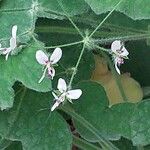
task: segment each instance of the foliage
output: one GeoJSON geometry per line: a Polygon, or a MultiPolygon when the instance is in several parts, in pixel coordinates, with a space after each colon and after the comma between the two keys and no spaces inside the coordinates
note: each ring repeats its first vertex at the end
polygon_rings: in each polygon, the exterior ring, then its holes
{"type": "MultiPolygon", "coordinates": [[[[141,148],[150,144],[150,120],[149,116],[150,112],[149,108],[150,103],[149,80],[150,73],[149,64],[149,24],[150,10],[147,6],[150,4],[149,0],[137,0],[133,1],[117,0],[112,1],[108,0],[49,0],[12,0],[0,0],[0,16],[1,22],[0,28],[1,32],[0,37],[1,48],[9,47],[9,41],[11,37],[11,30],[13,25],[17,25],[17,47],[11,53],[6,62],[4,54],[0,50],[0,106],[1,110],[0,115],[0,149],[49,150],[49,149],[60,150],[70,150],[73,144],[83,149],[121,149],[122,145],[126,144],[128,150],[136,147],[141,148]],[[125,89],[120,77],[115,70],[110,51],[110,44],[115,40],[120,40],[125,42],[125,46],[129,53],[129,59],[125,60],[125,64],[120,67],[121,72],[125,73],[129,72],[138,85],[143,94],[143,99],[138,99],[136,103],[130,103],[133,101],[126,94],[126,89],[131,87],[125,89]],[[38,82],[43,72],[43,67],[39,65],[35,57],[37,49],[47,52],[50,56],[56,47],[60,47],[64,54],[56,67],[55,65],[56,75],[52,81],[47,75],[40,84],[38,82]],[[64,78],[71,89],[82,89],[82,96],[72,104],[65,102],[51,113],[50,109],[54,103],[51,92],[57,88],[57,83],[59,78],[64,78]],[[109,66],[109,71],[107,75],[104,65],[100,70],[102,83],[90,80],[95,66],[95,53],[104,58],[105,66],[109,66]],[[116,91],[114,88],[106,89],[106,85],[110,84],[110,74],[122,99],[123,103],[117,103],[121,101],[116,98],[117,104],[110,106],[110,98],[107,94],[108,90],[116,91]],[[82,137],[73,136],[72,127],[82,137]],[[128,143],[123,139],[129,139],[128,143]]],[[[135,92],[133,88],[130,92],[135,92]]]]}

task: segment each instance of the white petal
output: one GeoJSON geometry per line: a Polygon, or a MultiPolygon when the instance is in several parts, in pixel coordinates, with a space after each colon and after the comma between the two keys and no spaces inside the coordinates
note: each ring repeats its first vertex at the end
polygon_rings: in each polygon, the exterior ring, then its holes
{"type": "Polygon", "coordinates": [[[81,96],[82,92],[80,89],[75,89],[77,90],[71,90],[67,92],[67,98],[72,99],[77,99],[81,96]]]}
{"type": "Polygon", "coordinates": [[[116,53],[117,52],[115,51],[120,49],[122,45],[120,40],[116,40],[111,44],[111,48],[112,52],[116,53]]]}
{"type": "Polygon", "coordinates": [[[0,51],[2,51],[2,53],[8,48],[0,48],[0,51]]]}
{"type": "Polygon", "coordinates": [[[13,50],[17,47],[16,38],[13,38],[13,36],[10,40],[10,46],[11,50],[13,50]]]}
{"type": "Polygon", "coordinates": [[[46,64],[48,61],[48,57],[42,50],[38,50],[36,53],[36,60],[37,60],[39,64],[43,65],[47,65],[46,64]]]}
{"type": "Polygon", "coordinates": [[[120,71],[118,67],[118,63],[119,62],[115,61],[115,68],[118,73],[119,75],[120,73],[120,71]]]}
{"type": "Polygon", "coordinates": [[[6,62],[8,59],[9,53],[7,53],[5,57],[6,62]]]}
{"type": "Polygon", "coordinates": [[[59,106],[61,102],[58,101],[57,100],[51,108],[51,111],[53,111],[59,106]]]}
{"type": "Polygon", "coordinates": [[[53,79],[55,75],[55,69],[52,67],[48,67],[48,74],[52,80],[53,80],[53,79]]]}
{"type": "Polygon", "coordinates": [[[6,48],[3,52],[4,56],[5,55],[11,52],[11,48],[9,47],[10,48],[6,48]]]}
{"type": "Polygon", "coordinates": [[[61,78],[58,80],[58,85],[57,86],[58,90],[62,93],[66,91],[67,90],[67,86],[65,80],[61,78]]]}
{"type": "Polygon", "coordinates": [[[121,57],[125,57],[129,55],[129,53],[125,47],[122,48],[122,53],[120,55],[121,57]]]}
{"type": "Polygon", "coordinates": [[[62,50],[60,48],[56,48],[52,54],[50,58],[50,60],[51,64],[55,64],[59,61],[62,56],[62,50]]]}
{"type": "Polygon", "coordinates": [[[57,101],[58,97],[53,91],[52,94],[57,101]]]}
{"type": "Polygon", "coordinates": [[[17,29],[17,25],[14,25],[12,28],[12,36],[15,40],[16,39],[17,29]]]}

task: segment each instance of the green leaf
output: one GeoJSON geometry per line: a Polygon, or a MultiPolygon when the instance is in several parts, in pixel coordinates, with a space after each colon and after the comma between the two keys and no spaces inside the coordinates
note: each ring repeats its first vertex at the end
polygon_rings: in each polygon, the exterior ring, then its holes
{"type": "Polygon", "coordinates": [[[85,12],[89,9],[89,7],[85,1],[81,0],[70,0],[72,1],[64,0],[50,0],[52,1],[46,0],[39,0],[39,4],[38,15],[40,17],[44,17],[56,19],[57,18],[61,18],[61,19],[65,17],[62,15],[66,15],[67,12],[67,15],[72,16],[84,13],[85,12]],[[62,4],[63,8],[59,5],[62,4]]]}
{"type": "MultiPolygon", "coordinates": [[[[125,1],[123,0],[119,6],[118,6],[116,10],[121,12],[134,19],[150,19],[150,10],[148,7],[144,7],[150,5],[150,1],[148,0],[139,0],[131,1],[129,0],[125,1]]],[[[120,0],[112,0],[114,1],[108,0],[104,0],[106,1],[100,0],[85,0],[89,5],[94,12],[99,15],[100,14],[105,13],[112,10],[114,7],[120,0]]]]}
{"type": "MultiPolygon", "coordinates": [[[[115,140],[119,139],[122,135],[125,137],[130,138],[130,132],[129,128],[130,128],[128,121],[132,114],[132,110],[134,105],[126,103],[127,104],[119,104],[114,106],[110,108],[108,106],[108,99],[104,90],[102,86],[101,87],[98,83],[92,82],[83,82],[78,85],[78,88],[80,88],[83,90],[83,94],[78,102],[74,104],[75,110],[76,112],[82,116],[88,121],[102,133],[104,137],[105,137],[111,140],[115,140]]],[[[93,142],[95,142],[98,140],[91,133],[83,128],[82,125],[75,121],[75,125],[80,134],[86,139],[93,142]]]]}
{"type": "Polygon", "coordinates": [[[29,0],[24,3],[23,1],[16,0],[12,1],[6,0],[1,2],[0,12],[1,14],[0,16],[1,24],[0,28],[1,32],[0,36],[0,40],[2,44],[2,47],[9,47],[9,40],[11,36],[11,30],[13,25],[17,25],[18,26],[17,37],[17,42],[25,43],[29,41],[32,33],[32,30],[34,30],[36,18],[37,18],[36,15],[32,9],[32,4],[31,0],[29,0]]]}
{"type": "MultiPolygon", "coordinates": [[[[145,145],[149,144],[150,140],[149,124],[150,121],[149,116],[150,112],[149,110],[150,104],[148,100],[136,104],[130,103],[123,103],[115,105],[113,105],[110,109],[108,106],[108,100],[103,88],[99,84],[92,82],[83,82],[78,85],[78,88],[80,88],[83,90],[83,94],[81,97],[73,106],[75,108],[75,112],[83,117],[89,122],[106,138],[110,140],[115,140],[120,139],[121,135],[122,136],[128,139],[132,140],[133,144],[136,145],[145,145]]],[[[74,119],[74,123],[77,130],[81,135],[81,136],[89,141],[96,142],[97,142],[97,139],[87,130],[85,130],[81,124],[74,119]]]]}
{"type": "Polygon", "coordinates": [[[35,54],[38,49],[39,45],[40,47],[44,47],[42,43],[37,43],[31,42],[29,46],[23,49],[23,51],[17,55],[11,56],[10,55],[7,61],[6,61],[4,57],[5,56],[0,56],[0,66],[1,74],[0,81],[1,85],[0,92],[0,105],[1,109],[5,109],[13,106],[13,102],[14,94],[12,87],[15,81],[19,81],[21,82],[27,87],[34,90],[42,92],[46,92],[50,90],[51,90],[51,81],[47,78],[45,78],[43,82],[39,84],[38,81],[42,75],[42,66],[36,61],[35,54]]]}
{"type": "MultiPolygon", "coordinates": [[[[60,7],[58,2],[54,0],[49,1],[47,0],[41,0],[37,1],[31,0],[24,1],[16,0],[12,1],[6,0],[1,2],[0,12],[1,14],[0,19],[3,24],[0,27],[1,32],[0,37],[0,41],[2,45],[2,47],[9,47],[9,40],[11,36],[11,30],[13,25],[17,25],[18,27],[17,38],[17,42],[20,43],[27,43],[30,39],[30,38],[33,34],[33,33],[35,26],[36,19],[39,17],[44,17],[56,19],[60,18],[64,18],[64,10],[60,7]]],[[[89,8],[87,4],[83,1],[77,0],[70,1],[65,0],[61,1],[60,2],[65,6],[63,6],[68,15],[71,16],[83,13],[89,8]]]]}
{"type": "Polygon", "coordinates": [[[148,99],[142,102],[138,105],[135,107],[134,114],[130,123],[131,128],[132,130],[131,129],[132,140],[134,145],[148,145],[150,142],[150,117],[149,119],[150,113],[150,99],[148,99]]]}
{"type": "MultiPolygon", "coordinates": [[[[103,113],[104,116],[99,115],[103,112],[105,112],[106,112],[108,108],[108,99],[104,90],[100,85],[94,82],[81,82],[78,86],[78,88],[82,89],[83,93],[81,97],[73,106],[75,109],[76,113],[80,114],[83,117],[89,122],[96,128],[99,130],[102,135],[106,137],[108,136],[107,134],[112,137],[114,136],[112,135],[111,135],[106,131],[110,128],[104,124],[105,121],[107,118],[105,114],[106,113],[103,113]],[[103,131],[103,128],[108,129],[105,131],[104,129],[103,131]],[[103,120],[104,118],[105,120],[103,120]]],[[[97,141],[97,138],[87,130],[84,129],[82,125],[74,120],[75,121],[75,125],[78,131],[81,135],[81,136],[90,141],[97,141]]]]}
{"type": "Polygon", "coordinates": [[[49,93],[45,94],[38,93],[30,90],[25,90],[24,88],[22,93],[17,94],[14,107],[8,111],[1,112],[0,115],[0,135],[4,139],[0,141],[1,142],[6,139],[9,139],[13,141],[21,141],[24,150],[40,150],[42,149],[47,150],[51,149],[62,150],[69,150],[71,149],[72,137],[66,122],[65,121],[58,113],[54,111],[49,115],[49,110],[38,111],[41,109],[45,108],[50,107],[49,102],[52,102],[52,97],[49,93]]]}

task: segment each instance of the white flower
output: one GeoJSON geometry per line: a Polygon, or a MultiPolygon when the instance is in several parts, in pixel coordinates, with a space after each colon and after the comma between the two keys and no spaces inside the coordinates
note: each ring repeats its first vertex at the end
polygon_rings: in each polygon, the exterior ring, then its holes
{"type": "Polygon", "coordinates": [[[123,43],[119,40],[114,41],[111,45],[111,49],[113,57],[114,63],[115,63],[115,67],[116,71],[120,74],[120,71],[118,67],[119,66],[124,63],[124,59],[128,59],[128,55],[129,53],[126,48],[125,48],[123,43]]]}
{"type": "Polygon", "coordinates": [[[79,89],[72,90],[68,90],[66,83],[64,79],[60,78],[58,81],[58,85],[57,86],[59,94],[56,95],[53,91],[52,93],[55,99],[54,98],[55,102],[53,106],[52,105],[51,111],[52,111],[56,108],[67,99],[68,101],[72,103],[72,99],[77,99],[82,95],[82,91],[79,89]]]}
{"type": "Polygon", "coordinates": [[[50,57],[50,59],[42,50],[38,50],[36,53],[36,60],[37,60],[39,64],[44,65],[45,68],[42,76],[40,80],[39,79],[39,83],[42,82],[42,81],[44,78],[46,74],[46,71],[48,71],[48,74],[52,80],[55,75],[55,70],[53,66],[59,61],[62,56],[62,50],[60,48],[56,48],[50,57]]]}
{"type": "MultiPolygon", "coordinates": [[[[7,60],[10,53],[12,51],[17,47],[17,41],[16,43],[17,37],[16,39],[17,29],[17,25],[14,25],[12,28],[12,37],[10,39],[10,46],[8,48],[0,48],[0,51],[2,51],[2,54],[5,55],[6,55],[5,58],[7,60]]],[[[0,46],[1,47],[1,44],[0,46]]]]}

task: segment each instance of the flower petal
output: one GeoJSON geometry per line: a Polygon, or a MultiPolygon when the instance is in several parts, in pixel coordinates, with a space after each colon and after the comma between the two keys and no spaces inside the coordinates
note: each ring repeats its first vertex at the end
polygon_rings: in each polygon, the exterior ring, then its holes
{"type": "Polygon", "coordinates": [[[82,94],[82,90],[78,89],[74,90],[71,90],[67,92],[67,98],[72,99],[78,99],[82,94]]]}
{"type": "Polygon", "coordinates": [[[11,48],[9,48],[11,47],[7,48],[4,50],[3,51],[4,56],[5,55],[11,52],[11,48]]]}
{"type": "Polygon", "coordinates": [[[66,83],[64,79],[60,78],[58,81],[58,85],[57,86],[58,90],[62,93],[66,92],[67,88],[67,87],[66,83]]]}
{"type": "Polygon", "coordinates": [[[62,50],[60,48],[56,48],[50,57],[50,60],[51,64],[55,64],[59,61],[62,56],[62,50]]]}
{"type": "Polygon", "coordinates": [[[17,25],[14,25],[12,28],[12,38],[16,39],[17,29],[17,25]]]}
{"type": "Polygon", "coordinates": [[[52,94],[57,101],[58,97],[53,91],[52,94]]]}
{"type": "Polygon", "coordinates": [[[48,61],[48,57],[42,50],[38,50],[36,53],[36,60],[37,60],[39,64],[44,65],[46,65],[48,61]]]}
{"type": "Polygon", "coordinates": [[[52,107],[51,106],[51,111],[53,111],[59,106],[61,102],[60,101],[56,101],[52,107]]]}
{"type": "Polygon", "coordinates": [[[5,56],[5,59],[7,62],[9,54],[8,52],[5,56]]]}
{"type": "Polygon", "coordinates": [[[10,42],[10,46],[11,50],[14,50],[17,46],[16,39],[12,37],[11,36],[10,42]]]}
{"type": "Polygon", "coordinates": [[[122,53],[120,55],[121,57],[125,57],[129,55],[129,53],[125,47],[122,48],[122,53]]]}
{"type": "Polygon", "coordinates": [[[122,45],[120,40],[116,40],[111,44],[111,48],[112,52],[116,53],[117,50],[121,49],[121,47],[122,45]]]}
{"type": "Polygon", "coordinates": [[[118,63],[119,62],[115,61],[115,68],[119,75],[120,73],[121,75],[119,68],[118,67],[118,63]]]}

